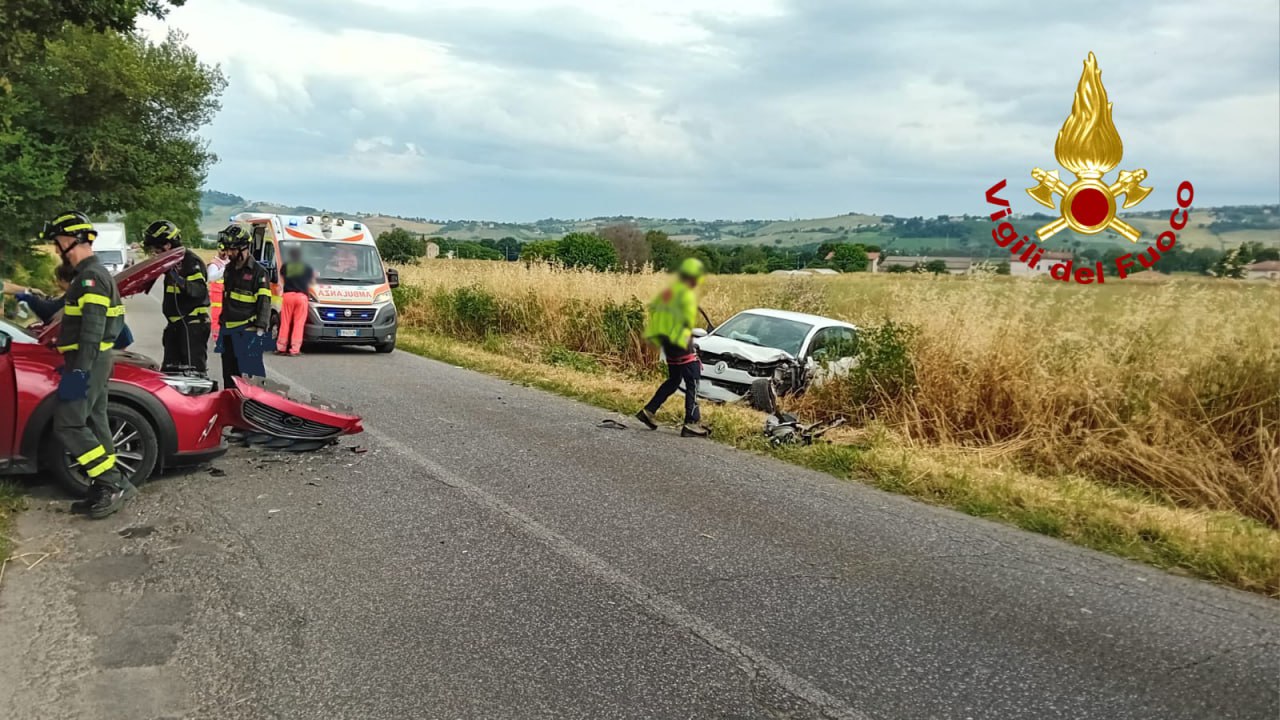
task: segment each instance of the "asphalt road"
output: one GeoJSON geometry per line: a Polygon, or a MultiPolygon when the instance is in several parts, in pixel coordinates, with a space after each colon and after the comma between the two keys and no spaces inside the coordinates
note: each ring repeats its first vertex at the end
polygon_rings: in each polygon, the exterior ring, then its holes
{"type": "MultiPolygon", "coordinates": [[[[57,597],[80,622],[55,644],[99,638],[85,674],[146,666],[121,679],[144,693],[163,687],[174,696],[147,707],[157,715],[230,718],[1106,718],[1260,718],[1280,717],[1280,603],[1193,581],[678,434],[600,428],[601,410],[400,352],[387,356],[353,348],[268,361],[276,378],[359,408],[368,432],[334,450],[304,458],[237,451],[219,463],[225,477],[200,473],[158,480],[125,514],[96,525],[38,508],[28,530],[64,533],[68,550],[54,559],[45,590],[24,571],[7,598],[57,597]],[[168,644],[157,653],[151,633],[103,635],[103,592],[160,605],[168,644]],[[148,536],[120,539],[118,530],[140,526],[148,536]],[[61,571],[70,590],[53,588],[61,571]]],[[[157,354],[160,318],[153,300],[131,300],[128,318],[143,350],[157,354]]],[[[39,642],[29,639],[27,655],[42,664],[39,642]]],[[[49,717],[106,717],[70,712],[49,717]]]]}

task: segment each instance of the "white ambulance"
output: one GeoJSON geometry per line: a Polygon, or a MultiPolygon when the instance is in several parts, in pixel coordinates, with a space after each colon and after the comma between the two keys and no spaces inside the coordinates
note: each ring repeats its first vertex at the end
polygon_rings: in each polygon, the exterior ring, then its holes
{"type": "Polygon", "coordinates": [[[311,294],[303,343],[314,345],[368,345],[383,353],[393,352],[396,343],[397,315],[391,292],[399,283],[397,270],[385,268],[376,246],[371,230],[360,222],[327,216],[292,216],[258,213],[239,213],[230,220],[248,226],[252,236],[254,256],[268,269],[273,296],[272,334],[276,335],[282,294],[280,270],[291,247],[300,247],[304,261],[315,270],[316,281],[311,294]]]}

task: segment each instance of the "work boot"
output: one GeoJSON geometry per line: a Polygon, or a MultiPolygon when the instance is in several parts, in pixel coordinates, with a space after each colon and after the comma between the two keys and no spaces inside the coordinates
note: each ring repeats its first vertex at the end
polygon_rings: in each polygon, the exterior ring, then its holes
{"type": "Polygon", "coordinates": [[[681,433],[681,437],[689,437],[706,438],[710,437],[711,430],[699,424],[686,424],[682,426],[681,433]]]}
{"type": "Polygon", "coordinates": [[[653,414],[646,409],[641,409],[634,417],[645,425],[651,430],[656,430],[658,426],[653,414]]]}
{"type": "Polygon", "coordinates": [[[126,501],[136,496],[138,490],[129,481],[121,479],[121,488],[115,488],[103,485],[96,487],[101,487],[88,510],[89,517],[93,519],[103,519],[122,509],[126,501]]]}

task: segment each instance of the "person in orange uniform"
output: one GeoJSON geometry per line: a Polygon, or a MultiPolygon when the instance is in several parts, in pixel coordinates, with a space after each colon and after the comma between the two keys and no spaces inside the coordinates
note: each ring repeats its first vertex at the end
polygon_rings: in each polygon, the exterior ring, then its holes
{"type": "Polygon", "coordinates": [[[315,276],[314,269],[304,262],[301,247],[295,245],[288,248],[286,260],[282,273],[283,291],[280,324],[278,332],[276,354],[296,356],[301,354],[301,349],[308,312],[308,303],[310,292],[315,276]]]}
{"type": "Polygon", "coordinates": [[[224,232],[220,232],[217,243],[217,256],[208,263],[208,287],[210,303],[210,314],[212,330],[212,338],[216,341],[219,329],[219,321],[223,304],[224,284],[223,279],[227,265],[228,249],[224,232]]]}

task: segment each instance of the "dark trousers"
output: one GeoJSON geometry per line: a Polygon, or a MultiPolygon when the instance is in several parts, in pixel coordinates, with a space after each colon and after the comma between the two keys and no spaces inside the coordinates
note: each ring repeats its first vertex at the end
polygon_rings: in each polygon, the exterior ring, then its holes
{"type": "Polygon", "coordinates": [[[700,378],[701,367],[699,362],[695,361],[683,364],[668,364],[668,378],[659,387],[645,409],[652,413],[656,413],[665,401],[671,397],[683,384],[685,391],[685,424],[694,424],[700,422],[700,411],[697,399],[697,388],[700,378]]]}
{"type": "Polygon", "coordinates": [[[169,323],[165,328],[162,338],[164,354],[162,365],[162,371],[175,371],[189,368],[202,375],[207,374],[207,357],[210,332],[210,323],[203,322],[177,321],[169,323]]]}
{"type": "Polygon", "coordinates": [[[263,355],[265,343],[269,341],[269,336],[258,337],[257,328],[245,327],[230,329],[224,327],[220,329],[217,347],[222,356],[223,378],[223,387],[227,389],[235,389],[233,378],[238,376],[265,377],[265,368],[263,364],[263,355]]]}
{"type": "Polygon", "coordinates": [[[58,400],[54,410],[53,429],[56,440],[68,453],[91,483],[118,489],[123,485],[121,472],[116,465],[115,450],[107,416],[108,386],[114,363],[111,351],[100,353],[90,371],[88,392],[86,399],[71,401],[58,400]]]}

